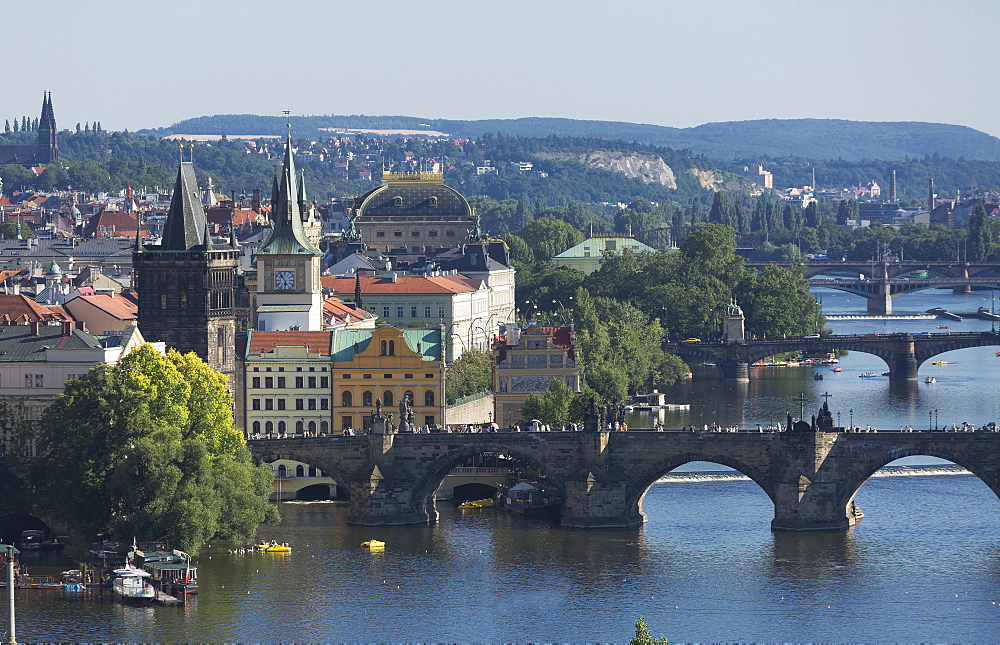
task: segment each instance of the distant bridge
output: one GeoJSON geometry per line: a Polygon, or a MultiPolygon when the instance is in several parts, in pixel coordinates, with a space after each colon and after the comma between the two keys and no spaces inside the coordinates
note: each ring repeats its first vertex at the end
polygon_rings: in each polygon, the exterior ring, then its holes
{"type": "Polygon", "coordinates": [[[824,260],[804,263],[792,262],[760,262],[746,261],[745,266],[750,269],[762,269],[769,266],[792,267],[801,267],[811,286],[836,289],[864,297],[867,302],[867,312],[874,315],[891,314],[893,298],[925,289],[950,288],[956,293],[969,293],[974,286],[1000,289],[1000,262],[919,262],[915,261],[877,262],[843,262],[824,260]],[[826,279],[816,279],[816,275],[845,276],[826,279]]]}
{"type": "Polygon", "coordinates": [[[257,461],[296,460],[321,468],[349,491],[348,523],[375,526],[434,523],[438,518],[434,494],[448,473],[471,457],[488,451],[506,455],[542,473],[561,503],[561,526],[576,528],[629,528],[644,523],[643,498],[651,486],[667,472],[692,461],[706,461],[728,466],[747,476],[765,492],[775,507],[771,530],[844,530],[858,521],[853,498],[864,482],[883,466],[902,457],[921,455],[943,458],[966,468],[1000,496],[1000,432],[845,433],[836,428],[831,431],[796,431],[773,433],[650,432],[526,432],[522,433],[369,435],[253,440],[248,443],[257,461]]]}
{"type": "Polygon", "coordinates": [[[680,342],[665,342],[662,349],[688,360],[716,363],[724,380],[737,381],[749,381],[749,367],[755,362],[776,354],[799,351],[826,352],[843,349],[876,355],[886,361],[890,380],[916,381],[919,366],[930,358],[948,351],[972,347],[1000,345],[1000,332],[974,332],[970,333],[932,333],[920,334],[904,333],[860,335],[830,335],[819,338],[805,338],[757,339],[744,341],[680,342]]]}

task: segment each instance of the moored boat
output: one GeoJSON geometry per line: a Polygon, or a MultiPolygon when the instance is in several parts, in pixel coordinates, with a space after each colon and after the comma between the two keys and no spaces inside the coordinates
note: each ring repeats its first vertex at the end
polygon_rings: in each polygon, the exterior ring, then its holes
{"type": "Polygon", "coordinates": [[[470,510],[486,508],[490,508],[494,506],[494,501],[491,497],[479,500],[467,501],[457,507],[463,510],[470,510]]]}
{"type": "Polygon", "coordinates": [[[184,595],[193,595],[197,593],[198,586],[197,577],[197,568],[191,565],[191,556],[181,551],[176,550],[170,551],[159,550],[146,552],[136,551],[137,555],[142,558],[142,568],[151,575],[153,585],[165,593],[173,596],[184,595]]]}
{"type": "Polygon", "coordinates": [[[385,546],[385,542],[373,539],[365,541],[360,544],[361,547],[371,550],[382,550],[385,546]]]}
{"type": "Polygon", "coordinates": [[[288,543],[283,543],[279,544],[272,540],[270,543],[262,543],[254,546],[253,549],[268,553],[288,553],[292,551],[292,549],[288,543]]]}
{"type": "Polygon", "coordinates": [[[153,600],[156,596],[156,590],[147,580],[151,574],[128,564],[126,566],[114,570],[115,577],[112,586],[114,593],[126,600],[153,600]]]}
{"type": "Polygon", "coordinates": [[[861,374],[858,376],[861,378],[876,378],[879,376],[878,375],[872,372],[865,372],[861,374]]]}

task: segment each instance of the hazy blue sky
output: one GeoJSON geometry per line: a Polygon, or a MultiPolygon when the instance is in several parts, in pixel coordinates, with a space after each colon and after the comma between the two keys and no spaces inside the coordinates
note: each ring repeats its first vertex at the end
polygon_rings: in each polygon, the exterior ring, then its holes
{"type": "Polygon", "coordinates": [[[708,122],[768,118],[839,118],[855,120],[940,122],[970,126],[1000,137],[997,66],[1000,2],[989,0],[676,1],[376,0],[283,1],[169,0],[165,2],[53,0],[7,8],[2,29],[7,60],[1,116],[38,115],[43,90],[51,90],[60,128],[98,119],[106,129],[159,127],[190,117],[219,113],[294,114],[392,114],[463,119],[544,116],[637,122],[686,127],[708,122]]]}

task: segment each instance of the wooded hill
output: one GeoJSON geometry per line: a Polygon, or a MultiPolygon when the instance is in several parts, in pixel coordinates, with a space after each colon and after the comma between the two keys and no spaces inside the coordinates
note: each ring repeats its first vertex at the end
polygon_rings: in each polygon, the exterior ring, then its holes
{"type": "MultiPolygon", "coordinates": [[[[404,116],[330,115],[290,117],[294,135],[306,137],[328,136],[327,128],[420,130],[445,133],[456,138],[477,138],[487,132],[524,137],[559,136],[625,140],[678,149],[686,149],[719,160],[756,156],[857,160],[871,159],[902,160],[936,154],[946,158],[1000,161],[1000,139],[965,126],[919,122],[874,122],[827,119],[774,119],[709,123],[690,128],[676,128],[647,124],[534,117],[515,119],[454,120],[404,116]]],[[[184,120],[167,127],[140,131],[156,136],[175,134],[285,134],[286,118],[254,115],[213,115],[184,120]]]]}

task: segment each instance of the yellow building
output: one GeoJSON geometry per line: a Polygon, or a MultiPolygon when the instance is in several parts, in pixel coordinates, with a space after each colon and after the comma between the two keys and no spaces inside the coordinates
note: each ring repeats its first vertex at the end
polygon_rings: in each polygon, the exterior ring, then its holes
{"type": "Polygon", "coordinates": [[[402,402],[406,399],[412,425],[419,428],[445,425],[445,364],[442,357],[441,329],[401,329],[391,326],[382,326],[373,331],[341,329],[334,330],[331,352],[336,429],[341,430],[351,428],[357,430],[369,428],[377,404],[381,403],[383,413],[393,413],[393,425],[398,428],[401,422],[402,402]]]}

